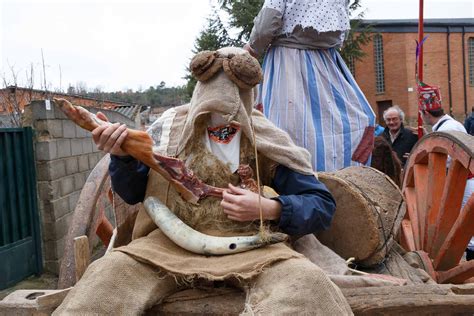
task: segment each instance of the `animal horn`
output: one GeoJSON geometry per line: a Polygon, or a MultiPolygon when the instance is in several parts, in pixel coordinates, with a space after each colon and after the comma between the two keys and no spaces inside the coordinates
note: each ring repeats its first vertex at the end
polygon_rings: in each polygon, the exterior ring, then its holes
{"type": "Polygon", "coordinates": [[[165,235],[177,245],[191,252],[204,255],[224,255],[242,252],[287,240],[288,236],[282,233],[272,233],[267,238],[263,238],[260,234],[249,236],[221,237],[212,236],[204,234],[193,229],[187,225],[182,221],[163,204],[160,200],[155,197],[148,197],[143,203],[148,214],[165,235]]]}

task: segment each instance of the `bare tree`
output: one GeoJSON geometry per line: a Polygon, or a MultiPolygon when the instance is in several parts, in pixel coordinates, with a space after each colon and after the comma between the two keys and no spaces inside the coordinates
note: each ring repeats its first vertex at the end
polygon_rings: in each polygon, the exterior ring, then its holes
{"type": "Polygon", "coordinates": [[[62,73],[61,66],[59,63],[59,91],[62,92],[63,92],[62,89],[62,73]]]}
{"type": "Polygon", "coordinates": [[[4,88],[1,93],[1,97],[4,109],[11,122],[12,126],[21,127],[23,118],[24,106],[30,103],[33,97],[34,75],[34,71],[33,64],[30,65],[29,73],[27,70],[26,73],[26,84],[24,88],[18,88],[18,73],[12,65],[8,64],[11,78],[9,81],[4,73],[2,79],[4,88]]]}
{"type": "Polygon", "coordinates": [[[81,95],[87,95],[88,90],[87,85],[84,81],[78,81],[76,84],[75,90],[76,94],[81,95]]]}
{"type": "Polygon", "coordinates": [[[46,76],[45,67],[44,57],[43,53],[43,49],[41,48],[42,63],[43,71],[43,77],[44,85],[43,89],[47,92],[46,76]]]}

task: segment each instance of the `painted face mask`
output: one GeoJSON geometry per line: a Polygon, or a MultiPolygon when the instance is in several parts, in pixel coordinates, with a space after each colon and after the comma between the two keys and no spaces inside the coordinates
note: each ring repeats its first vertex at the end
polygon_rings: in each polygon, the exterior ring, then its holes
{"type": "Polygon", "coordinates": [[[215,127],[209,127],[207,128],[209,139],[214,142],[221,144],[229,144],[233,139],[236,134],[240,131],[240,127],[238,125],[234,124],[226,124],[228,125],[223,125],[215,127]]]}
{"type": "Polygon", "coordinates": [[[223,162],[229,164],[232,173],[236,171],[240,163],[240,147],[241,129],[238,123],[227,123],[222,116],[218,114],[212,113],[211,116],[211,120],[207,129],[207,133],[204,138],[204,143],[209,151],[210,151],[223,162]]]}

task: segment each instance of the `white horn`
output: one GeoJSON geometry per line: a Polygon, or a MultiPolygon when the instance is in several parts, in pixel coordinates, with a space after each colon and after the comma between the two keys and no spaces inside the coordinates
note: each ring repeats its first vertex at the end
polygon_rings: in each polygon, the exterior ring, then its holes
{"type": "Polygon", "coordinates": [[[175,243],[181,247],[191,252],[206,255],[224,255],[242,252],[287,240],[288,236],[282,233],[272,233],[265,240],[258,234],[251,236],[219,237],[207,235],[199,232],[191,228],[182,221],[173,213],[158,199],[154,197],[148,197],[144,202],[145,209],[149,215],[165,235],[175,243]]]}

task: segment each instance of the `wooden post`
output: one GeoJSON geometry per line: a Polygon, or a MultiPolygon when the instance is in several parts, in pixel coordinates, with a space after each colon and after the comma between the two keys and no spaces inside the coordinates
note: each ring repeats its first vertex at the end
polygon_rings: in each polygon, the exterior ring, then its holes
{"type": "Polygon", "coordinates": [[[78,237],[74,238],[74,254],[75,268],[76,282],[78,282],[84,273],[88,266],[90,262],[90,257],[89,244],[88,237],[83,235],[78,237]]]}

